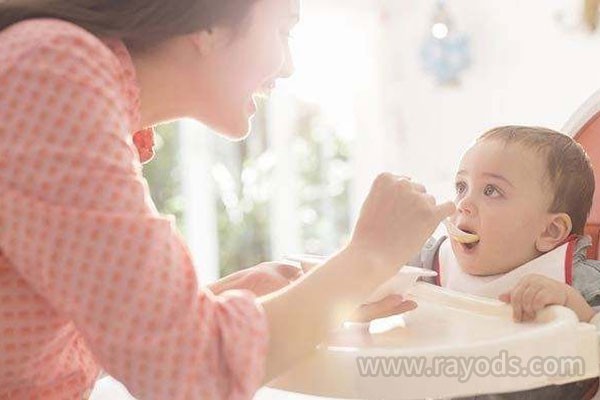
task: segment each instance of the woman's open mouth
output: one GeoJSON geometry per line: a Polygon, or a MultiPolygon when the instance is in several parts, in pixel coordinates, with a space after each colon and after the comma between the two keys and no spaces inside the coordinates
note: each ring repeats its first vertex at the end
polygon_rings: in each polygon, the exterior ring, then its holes
{"type": "Polygon", "coordinates": [[[256,113],[259,104],[266,102],[269,98],[271,93],[270,90],[265,89],[253,93],[250,97],[247,107],[247,111],[248,111],[252,114],[256,113]]]}

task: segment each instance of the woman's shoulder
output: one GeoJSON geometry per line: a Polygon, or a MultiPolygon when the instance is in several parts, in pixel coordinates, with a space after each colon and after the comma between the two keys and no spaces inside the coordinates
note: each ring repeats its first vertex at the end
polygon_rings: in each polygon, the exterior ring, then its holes
{"type": "Polygon", "coordinates": [[[45,57],[51,62],[57,62],[59,67],[61,62],[72,60],[84,61],[84,65],[90,62],[116,65],[115,57],[107,46],[96,36],[76,24],[57,19],[47,18],[25,20],[12,25],[0,32],[0,73],[29,58],[34,58],[39,61],[38,57],[45,57]]]}

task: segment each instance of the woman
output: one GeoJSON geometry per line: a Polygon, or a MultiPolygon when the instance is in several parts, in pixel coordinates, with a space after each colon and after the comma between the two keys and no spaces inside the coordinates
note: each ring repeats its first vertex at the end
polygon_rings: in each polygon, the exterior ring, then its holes
{"type": "Polygon", "coordinates": [[[386,173],[377,178],[365,202],[350,242],[328,261],[283,289],[257,298],[249,292],[224,289],[242,288],[265,277],[266,267],[260,267],[209,288],[198,288],[188,252],[170,219],[159,216],[149,196],[139,163],[151,157],[151,125],[184,117],[196,118],[234,141],[247,136],[249,118],[255,111],[252,94],[272,90],[277,79],[293,73],[287,37],[298,17],[298,3],[279,0],[201,0],[55,1],[0,2],[0,271],[0,398],[78,399],[86,396],[102,368],[125,384],[132,394],[141,399],[227,398],[250,399],[258,387],[310,352],[331,328],[343,322],[372,290],[395,273],[396,268],[415,254],[440,221],[454,210],[452,203],[438,206],[421,185],[386,173]]]}

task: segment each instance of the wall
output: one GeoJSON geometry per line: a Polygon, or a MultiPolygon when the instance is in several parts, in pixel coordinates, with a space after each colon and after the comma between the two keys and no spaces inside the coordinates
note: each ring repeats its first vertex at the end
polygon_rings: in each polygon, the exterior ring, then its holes
{"type": "Polygon", "coordinates": [[[505,124],[522,124],[539,125],[559,129],[582,102],[594,91],[600,88],[600,34],[590,34],[577,30],[570,30],[557,22],[556,15],[560,10],[575,17],[582,2],[576,1],[520,0],[453,0],[448,2],[448,6],[459,28],[470,33],[472,50],[472,66],[464,74],[460,87],[438,87],[422,69],[418,55],[420,46],[433,10],[433,1],[406,0],[382,2],[383,8],[388,12],[387,23],[380,29],[386,43],[380,45],[382,79],[385,109],[381,113],[388,126],[387,132],[379,132],[384,138],[383,143],[393,143],[394,152],[388,151],[384,166],[395,171],[417,176],[441,195],[450,195],[451,185],[444,186],[444,182],[452,181],[455,166],[461,153],[472,140],[488,128],[505,124]]]}
{"type": "Polygon", "coordinates": [[[296,41],[297,71],[286,89],[310,100],[321,102],[354,138],[356,159],[355,213],[374,176],[383,169],[418,177],[441,197],[451,196],[454,167],[461,153],[472,140],[488,128],[503,124],[530,124],[559,129],[577,107],[594,91],[600,88],[600,33],[592,34],[567,26],[579,16],[583,0],[450,0],[447,5],[459,29],[470,33],[473,60],[459,87],[439,87],[422,69],[419,55],[420,47],[429,27],[435,2],[431,0],[328,0],[304,0],[304,22],[299,26],[296,41]],[[556,20],[560,11],[571,21],[562,25],[556,20]],[[329,27],[323,29],[323,21],[329,22],[329,27]]]}

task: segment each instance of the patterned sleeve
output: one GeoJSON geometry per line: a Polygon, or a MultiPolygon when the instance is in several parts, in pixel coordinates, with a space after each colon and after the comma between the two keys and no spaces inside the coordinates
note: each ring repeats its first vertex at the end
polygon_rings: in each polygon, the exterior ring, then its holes
{"type": "Polygon", "coordinates": [[[71,319],[85,339],[100,365],[110,374],[125,384],[132,394],[141,399],[250,399],[263,378],[268,335],[267,322],[263,311],[249,292],[233,291],[217,297],[198,287],[190,256],[171,219],[158,215],[152,203],[132,139],[118,59],[96,38],[69,24],[60,33],[35,43],[11,62],[11,67],[0,70],[0,245],[4,254],[26,280],[55,310],[71,319]]]}

